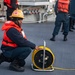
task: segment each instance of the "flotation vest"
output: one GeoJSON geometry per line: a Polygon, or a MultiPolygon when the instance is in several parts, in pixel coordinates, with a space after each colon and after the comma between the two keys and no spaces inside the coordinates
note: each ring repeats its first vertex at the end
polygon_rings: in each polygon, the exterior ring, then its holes
{"type": "MultiPolygon", "coordinates": [[[[13,27],[10,25],[11,27],[6,30],[5,30],[2,43],[3,45],[11,47],[15,47],[14,48],[18,46],[18,45],[13,42],[7,35],[6,32],[11,28],[13,27]]],[[[27,39],[26,36],[23,31],[19,26],[14,23],[14,24],[13,28],[17,29],[25,39],[27,39]]],[[[12,21],[10,24],[13,23],[12,21]]]]}
{"type": "Polygon", "coordinates": [[[58,0],[58,11],[62,11],[63,12],[68,13],[69,9],[69,6],[70,0],[58,0]]]}
{"type": "MultiPolygon", "coordinates": [[[[11,4],[11,0],[4,0],[4,2],[8,7],[12,8],[11,4]]],[[[18,0],[16,0],[16,4],[18,5],[18,0]]]]}

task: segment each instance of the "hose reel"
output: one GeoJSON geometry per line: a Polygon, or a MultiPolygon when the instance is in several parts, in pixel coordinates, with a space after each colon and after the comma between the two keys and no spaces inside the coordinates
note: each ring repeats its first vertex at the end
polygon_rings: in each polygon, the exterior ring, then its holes
{"type": "Polygon", "coordinates": [[[75,69],[75,68],[63,68],[57,67],[53,67],[53,62],[54,64],[55,57],[53,53],[50,48],[46,47],[46,44],[44,40],[44,46],[39,46],[39,48],[43,49],[41,50],[37,50],[35,49],[32,53],[32,62],[31,66],[33,70],[38,71],[54,71],[54,69],[61,70],[67,70],[74,71],[75,69]]]}
{"type": "Polygon", "coordinates": [[[49,48],[45,46],[40,46],[38,47],[43,49],[41,50],[34,50],[32,53],[32,61],[33,65],[32,63],[32,69],[38,71],[53,71],[54,70],[52,66],[54,62],[55,57],[54,56],[54,55],[50,49],[51,48],[49,48]]]}

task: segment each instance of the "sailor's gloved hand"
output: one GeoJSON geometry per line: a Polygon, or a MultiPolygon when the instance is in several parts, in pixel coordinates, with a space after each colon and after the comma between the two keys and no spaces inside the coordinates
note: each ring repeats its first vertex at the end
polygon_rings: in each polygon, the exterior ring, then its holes
{"type": "Polygon", "coordinates": [[[36,46],[35,49],[37,50],[41,50],[44,49],[39,47],[39,46],[36,46]]]}

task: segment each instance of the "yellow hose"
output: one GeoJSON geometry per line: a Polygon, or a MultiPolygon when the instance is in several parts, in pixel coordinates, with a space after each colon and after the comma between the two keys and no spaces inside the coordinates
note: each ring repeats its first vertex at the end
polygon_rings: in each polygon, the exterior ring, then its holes
{"type": "Polygon", "coordinates": [[[63,68],[57,67],[53,67],[54,69],[59,70],[75,70],[75,68],[63,68]]]}

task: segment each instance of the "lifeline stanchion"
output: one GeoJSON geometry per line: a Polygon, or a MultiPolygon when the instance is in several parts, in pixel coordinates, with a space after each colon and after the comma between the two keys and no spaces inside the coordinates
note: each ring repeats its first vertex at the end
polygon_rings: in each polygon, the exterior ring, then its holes
{"type": "Polygon", "coordinates": [[[54,55],[51,50],[47,47],[46,46],[46,42],[44,40],[44,46],[40,46],[38,47],[43,49],[41,50],[34,50],[32,53],[32,62],[31,66],[33,70],[38,71],[53,71],[54,69],[52,65],[53,65],[54,59],[54,55]]]}

